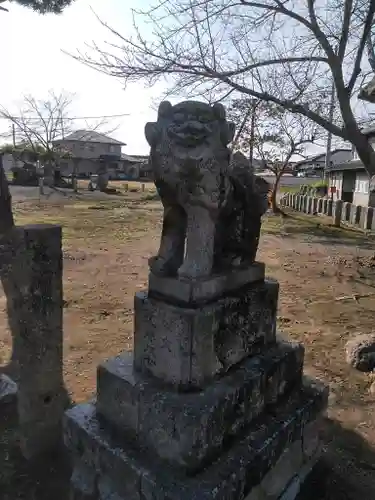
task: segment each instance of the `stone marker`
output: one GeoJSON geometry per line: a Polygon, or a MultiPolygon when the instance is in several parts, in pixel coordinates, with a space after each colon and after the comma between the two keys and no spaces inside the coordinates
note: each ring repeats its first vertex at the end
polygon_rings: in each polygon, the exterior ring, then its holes
{"type": "Polygon", "coordinates": [[[63,381],[63,340],[62,317],[63,312],[62,301],[62,239],[60,227],[51,225],[29,225],[18,227],[14,230],[14,258],[10,267],[3,276],[3,285],[7,300],[8,318],[13,341],[12,362],[18,376],[18,398],[19,438],[22,452],[26,458],[30,458],[54,447],[61,437],[61,419],[68,405],[68,398],[63,381]]]}
{"type": "Polygon", "coordinates": [[[95,401],[79,405],[66,413],[64,437],[73,459],[72,498],[88,499],[144,500],[239,499],[251,494],[259,485],[275,499],[280,499],[291,481],[300,484],[304,478],[303,468],[319,455],[310,450],[317,433],[308,426],[325,410],[328,394],[325,388],[303,377],[304,350],[301,344],[286,341],[275,333],[279,283],[265,276],[263,264],[255,262],[262,215],[267,209],[267,184],[235,161],[229,164],[227,145],[233,137],[234,127],[226,121],[224,108],[191,101],[172,106],[168,103],[160,104],[157,123],[146,124],[146,137],[151,146],[151,155],[155,182],[164,205],[164,220],[159,252],[150,262],[149,288],[135,296],[134,352],[124,352],[99,365],[97,373],[97,396],[95,401]],[[303,438],[309,427],[309,437],[303,438]]]}

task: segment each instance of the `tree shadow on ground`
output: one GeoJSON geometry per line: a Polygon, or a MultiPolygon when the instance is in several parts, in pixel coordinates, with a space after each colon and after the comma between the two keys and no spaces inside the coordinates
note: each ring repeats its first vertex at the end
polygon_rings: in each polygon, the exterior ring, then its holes
{"type": "Polygon", "coordinates": [[[375,451],[359,434],[352,430],[346,429],[336,421],[325,418],[322,425],[322,439],[324,446],[324,454],[302,487],[298,500],[365,500],[375,498],[375,451]]]}
{"type": "Polygon", "coordinates": [[[277,234],[285,238],[291,238],[299,237],[307,240],[312,238],[315,243],[325,245],[336,245],[360,247],[366,249],[375,249],[375,234],[365,234],[365,233],[350,227],[334,227],[330,218],[324,217],[289,214],[286,216],[270,216],[264,220],[263,229],[265,233],[277,234]]]}

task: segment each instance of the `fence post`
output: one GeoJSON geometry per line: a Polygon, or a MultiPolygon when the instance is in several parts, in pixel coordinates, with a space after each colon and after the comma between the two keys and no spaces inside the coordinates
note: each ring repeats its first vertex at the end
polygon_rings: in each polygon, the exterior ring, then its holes
{"type": "Polygon", "coordinates": [[[342,200],[336,200],[333,206],[333,225],[336,227],[340,227],[341,218],[342,214],[342,207],[343,203],[342,200]]]}

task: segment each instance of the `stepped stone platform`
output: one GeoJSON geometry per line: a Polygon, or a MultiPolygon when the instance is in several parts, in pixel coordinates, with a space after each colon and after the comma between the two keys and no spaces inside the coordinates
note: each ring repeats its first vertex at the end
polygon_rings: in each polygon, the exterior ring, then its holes
{"type": "Polygon", "coordinates": [[[98,499],[238,499],[278,499],[291,481],[293,486],[315,463],[318,455],[303,451],[318,439],[310,430],[327,405],[327,392],[324,387],[303,377],[304,348],[301,344],[286,341],[276,330],[278,283],[265,277],[217,296],[210,302],[203,298],[201,304],[184,304],[173,299],[171,288],[163,296],[160,286],[156,297],[152,290],[136,294],[135,301],[134,353],[125,352],[97,366],[97,400],[70,409],[65,416],[65,441],[73,456],[72,499],[98,499]]]}

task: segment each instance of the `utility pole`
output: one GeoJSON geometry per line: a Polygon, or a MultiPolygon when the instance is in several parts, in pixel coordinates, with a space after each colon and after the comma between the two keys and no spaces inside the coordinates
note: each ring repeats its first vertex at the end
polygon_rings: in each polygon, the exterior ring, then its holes
{"type": "MultiPolygon", "coordinates": [[[[324,177],[327,178],[328,174],[328,169],[330,165],[331,161],[331,157],[332,137],[332,132],[328,131],[326,147],[325,170],[324,174],[325,173],[324,177]]],[[[329,112],[329,122],[331,123],[333,122],[333,118],[335,106],[335,89],[334,82],[332,82],[331,94],[331,98],[329,112]]]]}
{"type": "Polygon", "coordinates": [[[15,125],[13,122],[12,127],[12,131],[13,147],[17,146],[16,145],[16,136],[15,129],[15,125]]]}

